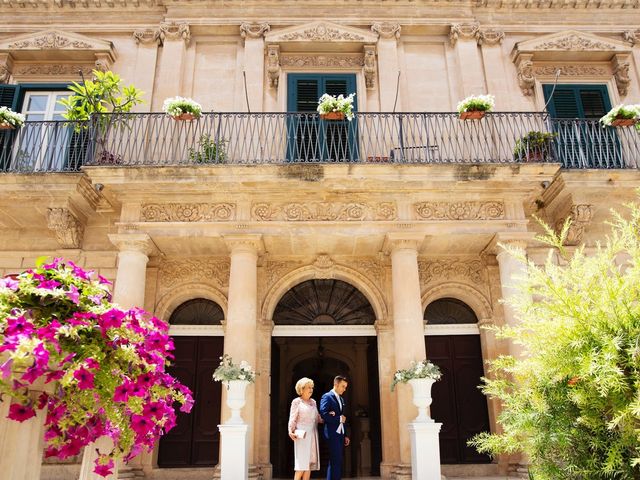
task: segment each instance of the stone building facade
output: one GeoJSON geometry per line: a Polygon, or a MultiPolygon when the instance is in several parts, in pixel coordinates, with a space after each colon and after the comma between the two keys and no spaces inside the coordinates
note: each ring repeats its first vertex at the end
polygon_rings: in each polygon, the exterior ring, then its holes
{"type": "MultiPolygon", "coordinates": [[[[444,474],[456,475],[504,473],[517,467],[505,457],[493,462],[465,446],[472,433],[495,429],[500,406],[483,398],[476,388],[486,360],[515,350],[482,327],[515,323],[514,314],[499,301],[511,295],[521,269],[497,244],[521,246],[536,261],[548,254],[533,238],[540,230],[534,215],[557,227],[570,217],[569,249],[584,243],[588,251],[606,233],[609,210],[635,198],[640,150],[634,129],[603,129],[594,122],[614,104],[637,102],[640,92],[640,2],[636,0],[122,0],[4,0],[0,8],[0,103],[26,113],[30,122],[19,132],[0,132],[0,274],[29,268],[40,255],[62,256],[115,281],[115,300],[123,306],[140,306],[171,322],[178,350],[175,371],[196,390],[196,410],[150,454],[121,469],[120,478],[213,478],[218,457],[217,423],[229,415],[220,389],[209,380],[222,351],[250,362],[260,373],[242,413],[250,426],[250,478],[288,477],[293,456],[284,428],[296,378],[311,375],[320,395],[334,374],[344,373],[352,380],[347,394],[353,442],[345,458],[349,475],[410,479],[411,452],[407,424],[416,414],[408,387],[390,391],[393,372],[426,355],[441,366],[446,376],[434,389],[433,417],[443,422],[440,447],[444,474]],[[63,123],[56,105],[69,83],[96,69],[114,71],[144,91],[146,102],[127,118],[127,128],[109,132],[109,138],[79,137],[63,123]],[[329,126],[310,113],[323,92],[356,94],[356,120],[329,126]],[[159,112],[165,98],[180,95],[195,98],[209,114],[194,122],[177,122],[159,112]],[[461,121],[454,112],[459,99],[484,92],[496,95],[496,112],[480,120],[461,121]],[[533,158],[513,151],[517,141],[533,130],[554,135],[548,150],[533,158]],[[218,152],[201,162],[205,142],[213,143],[218,152]]],[[[80,463],[46,463],[42,479],[75,479],[80,463]]]]}

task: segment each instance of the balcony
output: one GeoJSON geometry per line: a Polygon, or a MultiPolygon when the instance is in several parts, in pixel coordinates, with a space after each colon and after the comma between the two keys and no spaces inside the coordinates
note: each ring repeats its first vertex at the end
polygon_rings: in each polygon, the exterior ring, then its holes
{"type": "Polygon", "coordinates": [[[19,130],[0,130],[0,173],[77,172],[82,165],[111,167],[237,164],[245,165],[307,163],[422,164],[514,164],[532,162],[558,163],[565,169],[607,169],[638,168],[640,164],[640,134],[633,128],[604,128],[595,120],[557,120],[543,113],[488,113],[482,120],[459,120],[457,113],[358,113],[352,121],[326,121],[311,113],[208,113],[194,121],[177,121],[161,113],[135,113],[123,115],[100,115],[83,124],[71,122],[28,122],[19,130]],[[537,146],[525,139],[529,132],[553,133],[553,140],[537,146]]]}

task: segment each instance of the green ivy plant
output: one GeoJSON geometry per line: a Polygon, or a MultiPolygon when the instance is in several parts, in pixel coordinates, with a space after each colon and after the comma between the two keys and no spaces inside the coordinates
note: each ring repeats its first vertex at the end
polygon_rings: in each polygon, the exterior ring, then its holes
{"type": "Polygon", "coordinates": [[[501,402],[503,408],[498,418],[502,433],[478,435],[469,443],[485,454],[524,453],[529,459],[531,472],[536,480],[621,479],[640,479],[640,301],[640,205],[630,205],[630,214],[624,217],[614,213],[612,232],[603,245],[598,245],[587,255],[582,247],[571,254],[562,246],[570,226],[569,221],[559,235],[545,225],[546,234],[539,239],[552,248],[545,264],[538,265],[526,259],[523,252],[508,250],[527,265],[528,276],[510,303],[520,317],[518,325],[497,329],[498,335],[521,345],[524,351],[522,357],[503,356],[490,363],[490,374],[484,380],[483,392],[501,402]]]}
{"type": "Polygon", "coordinates": [[[552,153],[552,142],[558,135],[554,132],[531,131],[517,140],[514,149],[513,154],[515,160],[529,160],[527,159],[543,161],[548,159],[552,153]]]}
{"type": "Polygon", "coordinates": [[[188,151],[190,160],[195,163],[226,163],[227,155],[225,150],[226,140],[215,140],[208,134],[202,134],[198,142],[198,148],[189,147],[188,151]]]}

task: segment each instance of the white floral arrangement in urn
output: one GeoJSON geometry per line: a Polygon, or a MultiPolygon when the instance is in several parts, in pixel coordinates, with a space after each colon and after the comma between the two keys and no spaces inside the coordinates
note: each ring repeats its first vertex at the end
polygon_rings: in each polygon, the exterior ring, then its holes
{"type": "Polygon", "coordinates": [[[327,119],[334,119],[339,120],[345,118],[350,121],[354,118],[353,110],[353,104],[355,93],[352,93],[345,97],[341,94],[336,97],[325,93],[319,98],[317,110],[321,117],[327,119]]]}
{"type": "Polygon", "coordinates": [[[620,104],[610,110],[607,114],[600,118],[600,122],[604,126],[630,126],[638,123],[640,119],[640,104],[628,105],[620,104]]]}
{"type": "Polygon", "coordinates": [[[0,127],[7,129],[8,128],[18,128],[22,126],[25,121],[25,117],[23,114],[12,111],[9,107],[0,107],[0,127]]]}
{"type": "Polygon", "coordinates": [[[463,119],[465,113],[472,112],[482,112],[481,116],[485,112],[489,112],[493,110],[495,106],[495,96],[488,94],[486,95],[471,95],[461,101],[457,104],[457,110],[463,119]]]}
{"type": "Polygon", "coordinates": [[[435,380],[439,380],[442,375],[438,366],[426,359],[417,362],[412,360],[410,367],[406,369],[400,369],[395,372],[391,386],[391,390],[393,391],[398,383],[407,383],[409,380],[426,378],[435,380]]]}
{"type": "Polygon", "coordinates": [[[220,356],[221,361],[219,365],[213,373],[213,381],[227,382],[237,380],[243,380],[251,383],[255,382],[256,375],[257,375],[249,363],[243,360],[238,364],[234,364],[232,357],[225,353],[221,358],[220,356]]]}
{"type": "Polygon", "coordinates": [[[192,99],[177,96],[165,99],[163,103],[163,111],[167,114],[178,120],[191,120],[200,117],[202,113],[202,108],[200,104],[192,99]]]}

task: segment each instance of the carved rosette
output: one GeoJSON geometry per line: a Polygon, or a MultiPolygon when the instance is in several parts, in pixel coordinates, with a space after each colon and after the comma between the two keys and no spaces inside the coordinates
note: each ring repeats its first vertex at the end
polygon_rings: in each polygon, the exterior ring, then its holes
{"type": "Polygon", "coordinates": [[[364,64],[364,56],[361,54],[345,54],[323,55],[307,55],[283,54],[280,58],[280,65],[287,67],[320,67],[345,68],[362,67],[364,64]]]}
{"type": "Polygon", "coordinates": [[[84,230],[84,226],[68,208],[49,208],[47,218],[49,229],[54,231],[59,245],[63,248],[81,248],[84,230]]]}
{"type": "Polygon", "coordinates": [[[161,41],[172,40],[182,40],[188,44],[191,37],[189,24],[181,22],[182,23],[174,22],[161,22],[159,27],[160,33],[160,37],[161,41]]]}
{"type": "Polygon", "coordinates": [[[483,287],[486,283],[485,269],[483,263],[479,260],[455,260],[439,259],[434,261],[426,260],[419,260],[418,264],[419,268],[419,274],[421,286],[425,286],[437,280],[449,280],[455,278],[465,280],[483,287]]]}
{"type": "Polygon", "coordinates": [[[268,45],[267,50],[267,71],[269,82],[270,88],[277,88],[281,71],[280,62],[280,45],[268,45]]]}
{"type": "Polygon", "coordinates": [[[139,29],[134,31],[133,36],[137,44],[149,45],[154,43],[158,45],[162,45],[161,34],[160,29],[139,29]]]}
{"type": "Polygon", "coordinates": [[[171,203],[167,204],[143,204],[141,211],[141,216],[140,220],[144,222],[201,222],[224,221],[234,220],[236,216],[236,204],[232,203],[171,203]]]}
{"type": "Polygon", "coordinates": [[[243,22],[240,26],[240,33],[242,38],[261,38],[266,33],[270,31],[270,25],[266,23],[253,23],[243,22]]]}
{"type": "Polygon", "coordinates": [[[593,217],[593,205],[587,204],[573,204],[565,217],[557,221],[555,226],[557,233],[561,231],[566,220],[570,218],[571,222],[567,236],[563,245],[574,246],[582,242],[585,229],[591,221],[593,217]]]}
{"type": "Polygon", "coordinates": [[[375,86],[375,78],[377,69],[376,54],[376,47],[372,45],[364,45],[364,60],[363,58],[364,65],[363,70],[365,79],[366,89],[373,89],[375,86]]]}
{"type": "Polygon", "coordinates": [[[502,31],[491,28],[480,29],[480,30],[476,38],[478,45],[494,46],[502,44],[506,34],[502,31]]]}
{"type": "Polygon", "coordinates": [[[613,73],[620,96],[626,96],[628,92],[631,81],[629,74],[630,66],[630,55],[624,54],[615,54],[612,60],[613,73]]]}
{"type": "Polygon", "coordinates": [[[230,261],[218,259],[211,257],[205,257],[203,258],[191,258],[187,260],[169,260],[162,262],[159,272],[160,292],[165,292],[174,288],[177,286],[189,283],[205,283],[212,284],[220,289],[228,286],[230,269],[230,261]]]}
{"type": "Polygon", "coordinates": [[[400,38],[401,30],[400,24],[394,23],[374,23],[371,27],[371,31],[376,34],[381,38],[388,39],[395,38],[396,40],[400,38]]]}
{"type": "Polygon", "coordinates": [[[420,202],[414,204],[414,211],[419,219],[440,221],[453,220],[496,220],[505,218],[505,210],[504,203],[500,201],[463,201],[459,202],[420,202]]]}
{"type": "Polygon", "coordinates": [[[380,221],[397,219],[397,210],[395,204],[391,202],[376,203],[342,202],[331,203],[327,202],[312,202],[302,203],[293,202],[289,203],[257,203],[252,205],[251,214],[252,220],[260,221],[356,221],[375,220],[380,221]]]}
{"type": "Polygon", "coordinates": [[[450,44],[454,47],[459,39],[468,40],[477,40],[480,33],[480,24],[477,22],[469,22],[471,23],[452,24],[450,30],[449,36],[450,44]]]}

